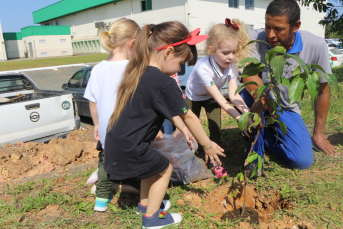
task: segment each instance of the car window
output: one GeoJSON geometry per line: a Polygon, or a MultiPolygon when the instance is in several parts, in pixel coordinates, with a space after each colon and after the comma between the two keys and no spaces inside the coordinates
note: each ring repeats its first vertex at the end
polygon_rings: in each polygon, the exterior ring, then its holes
{"type": "Polygon", "coordinates": [[[182,63],[180,72],[178,72],[178,76],[181,76],[185,74],[185,69],[186,67],[184,63],[183,65],[182,63]]]}
{"type": "Polygon", "coordinates": [[[343,49],[342,43],[338,43],[340,44],[337,44],[337,48],[342,49],[343,49]]]}
{"type": "Polygon", "coordinates": [[[4,77],[0,77],[0,92],[6,92],[20,90],[24,89],[28,90],[33,89],[33,87],[29,81],[23,77],[19,76],[8,76],[4,77]]]}
{"type": "Polygon", "coordinates": [[[341,54],[339,50],[340,49],[330,49],[330,52],[333,54],[341,54]]]}
{"type": "Polygon", "coordinates": [[[89,80],[91,74],[91,70],[87,70],[84,78],[82,88],[86,88],[87,86],[87,84],[89,80]]]}
{"type": "Polygon", "coordinates": [[[80,86],[80,84],[83,74],[84,71],[82,70],[83,71],[78,71],[78,72],[74,74],[68,83],[68,87],[71,88],[79,88],[80,86]]]}

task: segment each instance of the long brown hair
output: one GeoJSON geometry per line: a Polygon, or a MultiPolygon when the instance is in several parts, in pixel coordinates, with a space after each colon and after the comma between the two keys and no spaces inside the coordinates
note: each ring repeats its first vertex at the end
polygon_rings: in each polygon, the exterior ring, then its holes
{"type": "Polygon", "coordinates": [[[122,18],[111,24],[108,31],[106,32],[102,32],[100,35],[100,39],[101,45],[108,53],[112,53],[112,52],[115,48],[120,47],[129,39],[135,39],[140,29],[139,25],[134,21],[130,19],[122,18]]]}
{"type": "MultiPolygon", "coordinates": [[[[110,118],[108,125],[108,130],[115,124],[125,107],[131,97],[132,98],[137,88],[141,77],[147,68],[151,57],[157,54],[157,48],[167,44],[172,44],[183,40],[191,36],[188,30],[182,23],[175,21],[170,22],[166,22],[154,25],[148,25],[144,26],[137,36],[131,59],[128,64],[118,89],[117,99],[114,111],[110,118]]],[[[182,44],[174,47],[174,55],[177,57],[183,57],[184,61],[188,61],[188,65],[194,65],[197,60],[197,51],[195,45],[182,44]]]]}

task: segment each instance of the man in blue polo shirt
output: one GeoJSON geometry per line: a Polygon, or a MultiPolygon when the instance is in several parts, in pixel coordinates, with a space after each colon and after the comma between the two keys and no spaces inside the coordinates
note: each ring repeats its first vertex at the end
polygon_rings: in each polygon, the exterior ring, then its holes
{"type": "MultiPolygon", "coordinates": [[[[265,150],[264,145],[290,167],[293,168],[305,169],[312,165],[313,159],[312,144],[329,155],[333,155],[337,153],[335,147],[328,141],[324,135],[325,122],[327,117],[330,100],[329,88],[324,76],[322,75],[319,94],[315,104],[315,126],[312,140],[307,128],[301,117],[301,112],[298,102],[289,105],[288,87],[279,84],[281,102],[284,112],[279,119],[287,125],[287,133],[284,137],[277,123],[275,126],[278,131],[278,140],[276,143],[277,135],[273,128],[263,129],[253,149],[263,157],[265,150]]],[[[301,23],[300,18],[300,8],[295,0],[274,0],[269,5],[266,12],[265,21],[265,29],[258,29],[251,32],[251,40],[263,40],[268,42],[272,48],[281,44],[287,51],[287,52],[298,56],[308,64],[319,64],[327,73],[331,73],[328,51],[326,43],[323,38],[317,36],[306,31],[299,31],[301,23]]],[[[262,42],[254,43],[252,50],[252,56],[265,63],[265,54],[268,50],[269,46],[262,42]]],[[[241,94],[247,105],[251,107],[257,96],[255,92],[252,97],[250,93],[258,88],[256,85],[247,85],[241,94]]],[[[244,82],[254,81],[260,85],[268,81],[269,73],[265,70],[258,75],[244,78],[244,82]]],[[[288,62],[292,65],[288,69],[292,69],[299,64],[294,60],[289,58],[288,62]]],[[[287,72],[285,67],[284,73],[286,78],[292,77],[292,71],[287,72]]],[[[270,93],[270,99],[275,99],[273,93],[270,93]]],[[[263,114],[269,114],[267,110],[263,114]]],[[[261,175],[261,171],[259,171],[257,175],[261,175]]]]}

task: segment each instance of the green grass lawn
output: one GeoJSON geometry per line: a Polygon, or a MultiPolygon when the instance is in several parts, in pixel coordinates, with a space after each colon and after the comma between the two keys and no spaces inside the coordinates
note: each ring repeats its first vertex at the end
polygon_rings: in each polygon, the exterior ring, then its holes
{"type": "Polygon", "coordinates": [[[33,68],[46,67],[62,65],[76,64],[83,63],[99,62],[107,58],[108,54],[93,54],[95,55],[76,56],[57,58],[38,59],[32,60],[12,61],[0,62],[0,71],[8,71],[13,70],[28,69],[33,68]]]}
{"type": "MultiPolygon", "coordinates": [[[[0,197],[0,228],[141,228],[141,216],[135,214],[137,206],[138,197],[126,194],[116,194],[115,201],[109,204],[109,210],[105,213],[93,212],[94,196],[90,194],[90,187],[85,185],[87,178],[95,168],[87,172],[63,177],[65,181],[59,184],[56,180],[33,182],[28,182],[12,187],[8,187],[0,197]],[[48,207],[59,206],[59,216],[43,217],[37,213],[48,207]],[[61,188],[69,191],[63,192],[61,188]]],[[[332,157],[328,157],[322,152],[314,151],[314,163],[308,170],[293,170],[288,168],[274,156],[267,153],[265,160],[265,176],[250,180],[259,193],[272,193],[279,190],[284,198],[295,204],[292,210],[280,209],[272,213],[272,220],[281,219],[286,216],[292,218],[294,222],[304,220],[309,222],[317,228],[343,228],[343,132],[343,90],[331,96],[331,103],[325,133],[330,141],[338,147],[339,155],[332,157]]],[[[225,222],[212,218],[213,214],[208,214],[200,207],[195,207],[189,204],[178,205],[177,201],[192,193],[204,196],[219,186],[228,184],[241,169],[244,161],[244,154],[245,145],[235,121],[227,115],[223,113],[222,126],[223,146],[228,156],[222,160],[229,173],[228,177],[224,179],[210,179],[189,185],[179,186],[169,188],[166,196],[172,203],[172,207],[168,212],[179,212],[183,214],[183,220],[179,228],[219,228],[238,227],[238,222],[225,222]],[[206,183],[206,187],[201,185],[206,183]]],[[[300,104],[302,108],[302,116],[311,134],[312,133],[314,117],[310,99],[304,99],[300,104]]],[[[343,87],[343,68],[336,68],[332,71],[338,76],[340,87],[343,87]]],[[[202,123],[205,129],[207,128],[207,120],[201,119],[202,123]]]]}

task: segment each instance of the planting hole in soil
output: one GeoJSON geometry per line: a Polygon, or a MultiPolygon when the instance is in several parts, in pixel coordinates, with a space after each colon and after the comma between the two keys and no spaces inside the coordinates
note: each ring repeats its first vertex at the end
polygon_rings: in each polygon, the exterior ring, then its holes
{"type": "MultiPolygon", "coordinates": [[[[220,214],[214,217],[220,218],[224,220],[228,217],[230,219],[229,215],[235,215],[240,216],[244,201],[244,191],[243,186],[237,187],[239,188],[232,191],[231,184],[227,184],[214,189],[206,196],[206,200],[202,205],[204,210],[209,213],[224,213],[220,214]],[[230,193],[232,192],[235,196],[235,197],[230,193]]],[[[246,201],[246,205],[250,210],[249,214],[244,217],[245,220],[253,223],[254,210],[258,215],[259,221],[266,222],[274,216],[271,214],[277,210],[287,208],[285,209],[291,210],[291,204],[282,198],[279,192],[275,192],[264,194],[258,193],[253,185],[248,184],[247,187],[246,201]]]]}
{"type": "Polygon", "coordinates": [[[257,212],[249,208],[246,209],[245,214],[241,215],[242,211],[242,208],[240,208],[228,212],[222,215],[221,219],[225,221],[227,219],[228,219],[232,222],[234,222],[240,219],[242,220],[240,221],[246,221],[252,224],[259,224],[259,216],[257,212]]]}

